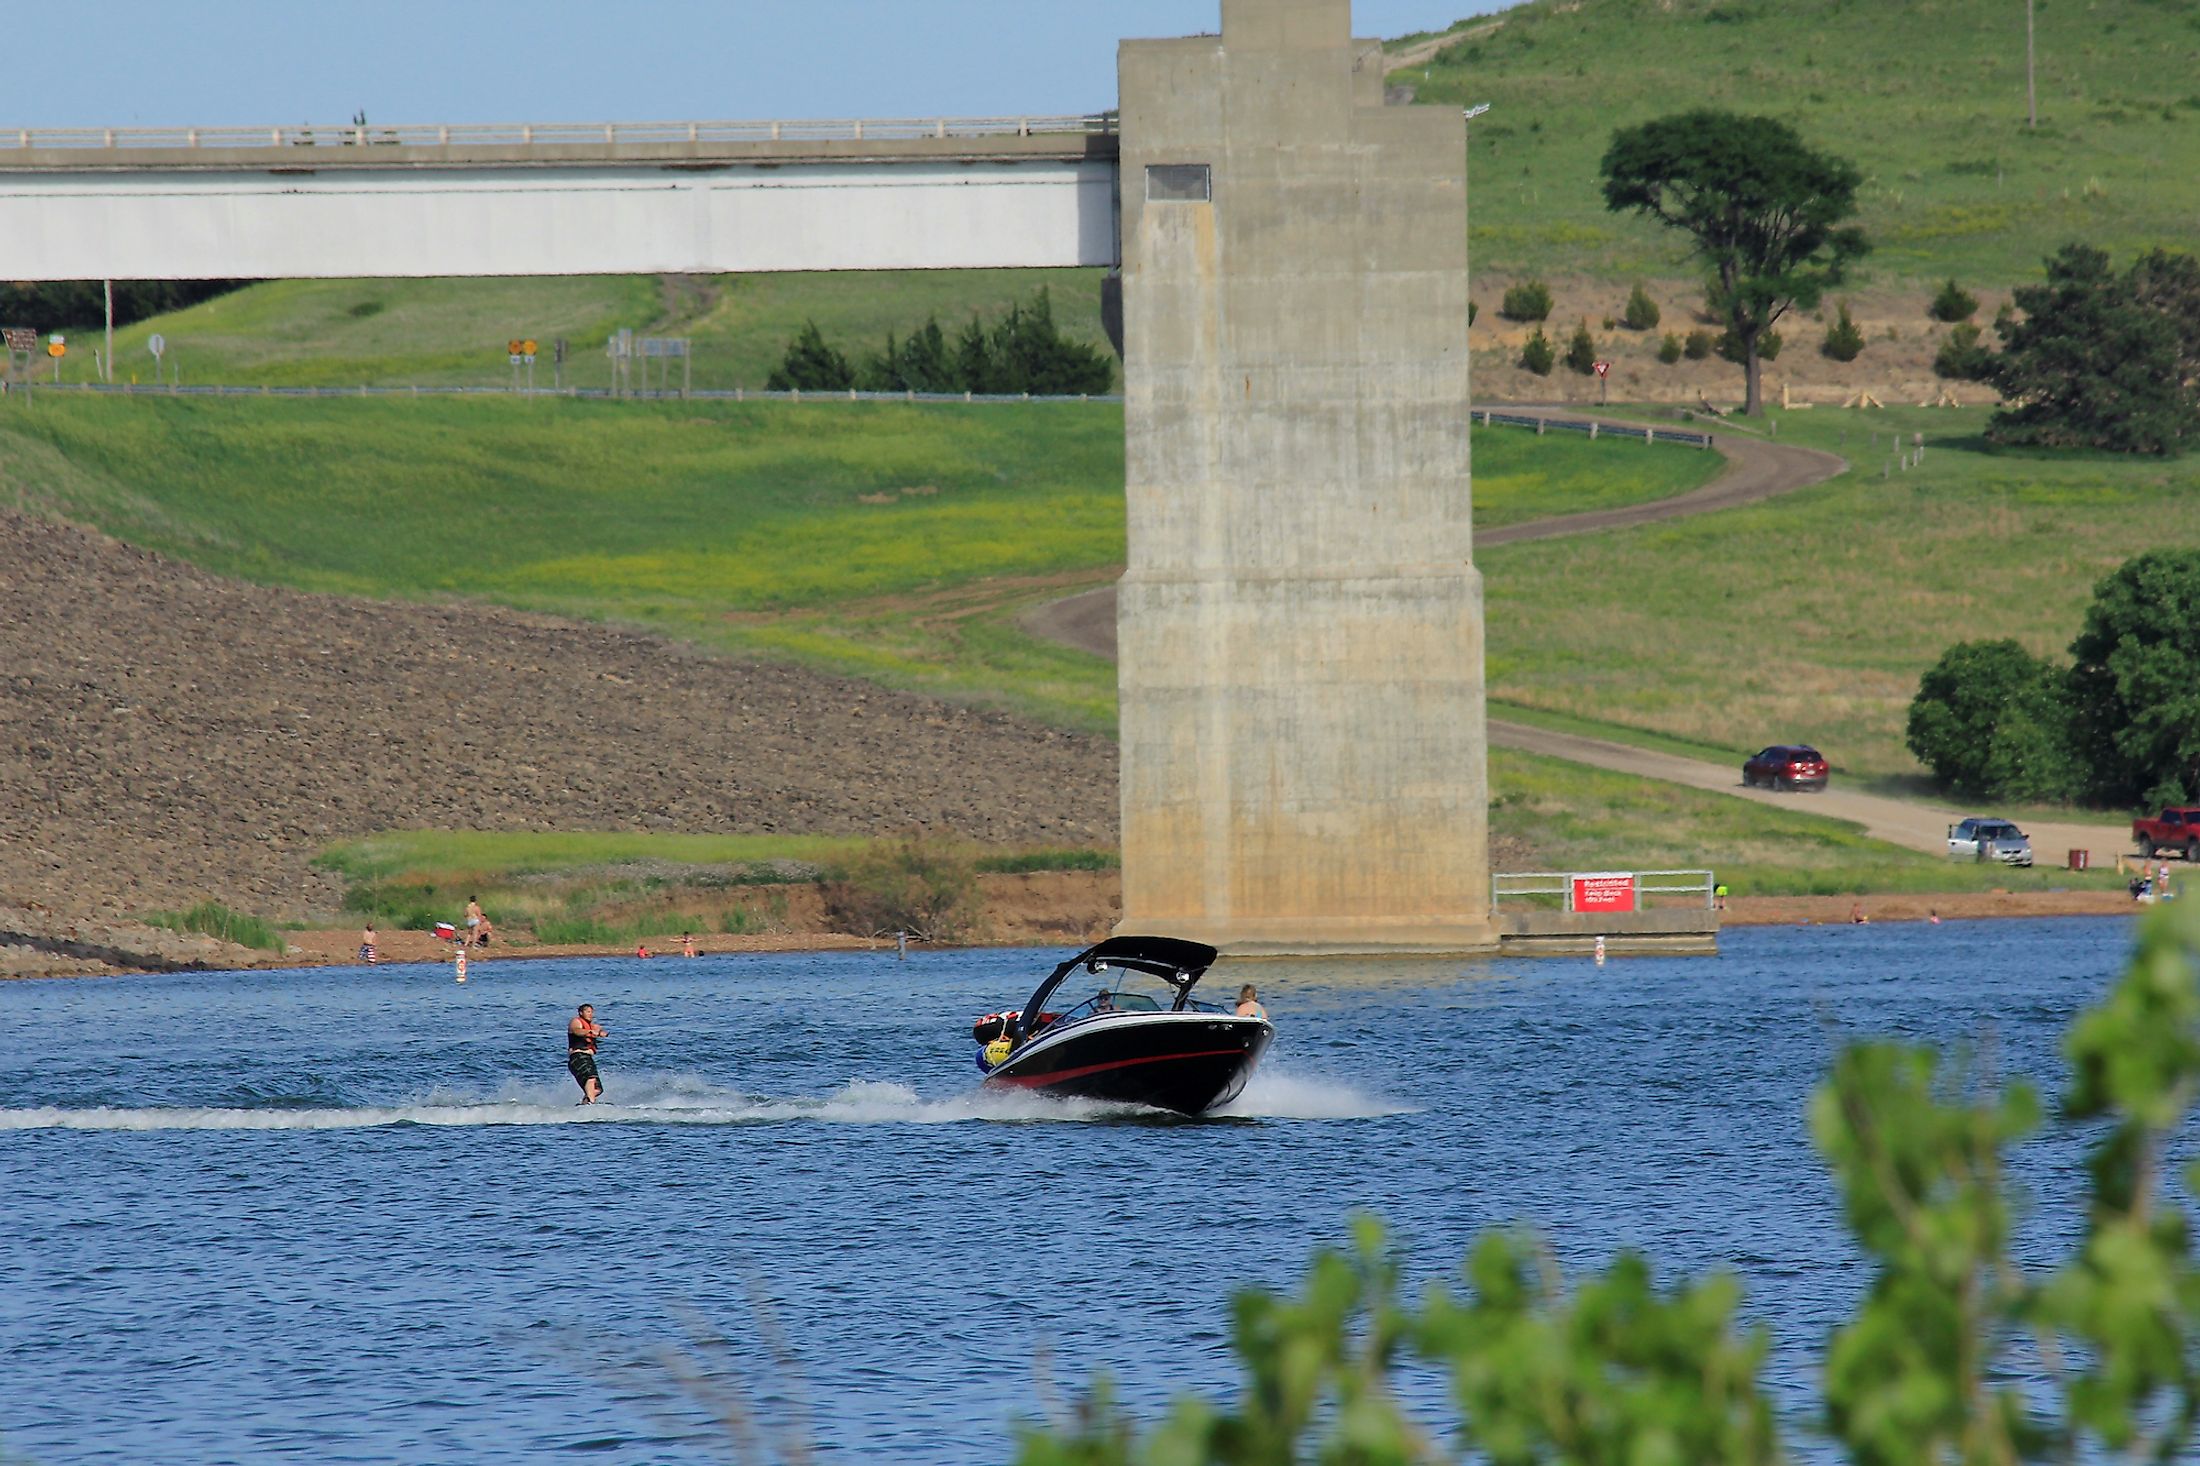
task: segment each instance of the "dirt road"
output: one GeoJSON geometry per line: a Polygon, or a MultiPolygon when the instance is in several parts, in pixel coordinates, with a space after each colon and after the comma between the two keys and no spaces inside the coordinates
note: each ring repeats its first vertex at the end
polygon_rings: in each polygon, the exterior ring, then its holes
{"type": "MultiPolygon", "coordinates": [[[[1727,509],[1812,486],[1845,471],[1847,462],[1834,454],[1759,440],[1731,432],[1716,434],[1717,449],[1727,460],[1727,469],[1707,485],[1684,495],[1617,508],[1524,522],[1477,533],[1476,545],[1485,548],[1661,522],[1727,509]]],[[[1116,588],[1110,585],[1032,608],[1019,621],[1030,634],[1113,660],[1116,654],[1116,588]]],[[[1505,411],[1536,416],[1579,416],[1578,409],[1555,404],[1508,406],[1505,411]]],[[[1649,424],[1594,414],[1606,427],[1641,429],[1649,424]]]]}
{"type": "MultiPolygon", "coordinates": [[[[1833,786],[1821,793],[1779,793],[1740,786],[1739,763],[1717,764],[1578,735],[1559,733],[1512,722],[1491,720],[1489,734],[1491,745],[1546,755],[1589,766],[1671,782],[1788,809],[1854,822],[1874,838],[1926,853],[1946,854],[1946,827],[1968,815],[1992,811],[1906,801],[1833,786]]],[[[2086,849],[2101,863],[2130,846],[2127,826],[2108,824],[2026,824],[2038,862],[2060,864],[2069,849],[2086,849]]]]}

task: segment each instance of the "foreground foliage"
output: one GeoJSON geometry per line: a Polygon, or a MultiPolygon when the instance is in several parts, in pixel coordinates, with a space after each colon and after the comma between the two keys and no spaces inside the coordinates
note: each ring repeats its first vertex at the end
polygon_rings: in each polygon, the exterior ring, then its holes
{"type": "MultiPolygon", "coordinates": [[[[1869,1293],[1825,1353],[1823,1428],[1852,1461],[1881,1466],[2092,1459],[2177,1460],[2191,1449],[2200,1412],[2200,1295],[2186,1210],[2170,1186],[2166,1149],[2200,1093],[2200,902],[2155,914],[2121,983],[2073,1024],[2063,1046],[2074,1072],[2058,1118],[2092,1134],[2090,1206],[2076,1249],[2051,1270],[2026,1272],[2011,1257],[2006,1151],[2038,1128],[2042,1106],[2028,1084],[2001,1082],[1968,1058],[1882,1042],[1850,1045],[1810,1103],[1811,1131],[1835,1178],[1849,1226],[1874,1271],[1869,1293]]],[[[1569,1285],[1545,1247],[1518,1231],[1490,1232],[1476,1244],[1461,1278],[1406,1301],[1379,1223],[1360,1220],[1350,1252],[1318,1252],[1295,1298],[1249,1289],[1235,1300],[1233,1342],[1246,1376],[1236,1401],[1182,1400],[1164,1423],[1141,1432],[1100,1381],[1066,1420],[1023,1432],[1020,1466],[1253,1466],[1254,1462],[1580,1464],[1772,1463],[1786,1454],[1760,1377],[1769,1337],[1737,1322],[1741,1291],[1731,1276],[1660,1281],[1649,1259],[1624,1253],[1602,1272],[1569,1285]],[[1456,1417],[1438,1440],[1400,1402],[1408,1371],[1431,1371],[1448,1383],[1456,1417]]]]}

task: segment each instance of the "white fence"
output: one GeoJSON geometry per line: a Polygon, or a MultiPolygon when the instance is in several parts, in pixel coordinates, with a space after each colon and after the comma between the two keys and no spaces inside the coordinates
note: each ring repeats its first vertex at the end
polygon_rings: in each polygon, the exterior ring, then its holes
{"type": "Polygon", "coordinates": [[[1116,134],[1118,121],[1110,114],[1048,116],[861,120],[530,123],[258,127],[20,128],[0,131],[0,149],[152,151],[199,149],[402,147],[503,147],[902,140],[1116,134]]]}
{"type": "MultiPolygon", "coordinates": [[[[1531,873],[1497,873],[1492,876],[1492,911],[1501,911],[1506,900],[1533,902],[1541,907],[1555,897],[1563,903],[1562,909],[1570,913],[1575,910],[1576,880],[1592,877],[1608,881],[1611,872],[1535,872],[1531,873]]],[[[1705,910],[1714,909],[1716,885],[1714,873],[1708,870],[1664,870],[1625,873],[1633,889],[1633,910],[1644,910],[1646,897],[1677,895],[1700,901],[1705,910]]]]}

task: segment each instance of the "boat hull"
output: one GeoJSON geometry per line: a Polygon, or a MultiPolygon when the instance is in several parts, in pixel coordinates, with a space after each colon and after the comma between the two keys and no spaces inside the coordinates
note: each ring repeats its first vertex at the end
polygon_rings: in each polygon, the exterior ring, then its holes
{"type": "Polygon", "coordinates": [[[1243,1090],[1274,1034],[1265,1020],[1222,1014],[1116,1014],[1084,1021],[1061,1033],[1042,1033],[987,1076],[988,1087],[1143,1106],[1190,1115],[1202,1114],[1235,1099],[1243,1090]]]}

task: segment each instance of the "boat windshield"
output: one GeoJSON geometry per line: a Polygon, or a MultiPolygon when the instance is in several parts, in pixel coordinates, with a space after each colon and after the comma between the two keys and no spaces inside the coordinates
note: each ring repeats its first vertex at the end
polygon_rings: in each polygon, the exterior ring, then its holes
{"type": "MultiPolygon", "coordinates": [[[[1157,977],[1120,967],[1107,967],[1098,973],[1079,974],[1092,984],[1083,1000],[1065,1009],[1055,1021],[1056,1025],[1076,1022],[1109,1013],[1132,1012],[1170,1012],[1176,1007],[1176,993],[1170,985],[1157,977]]],[[[1189,999],[1184,1005],[1186,1011],[1217,1012],[1222,1010],[1216,1005],[1189,999]]],[[[1064,995],[1077,992],[1071,982],[1064,985],[1064,995]]]]}

